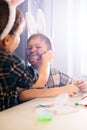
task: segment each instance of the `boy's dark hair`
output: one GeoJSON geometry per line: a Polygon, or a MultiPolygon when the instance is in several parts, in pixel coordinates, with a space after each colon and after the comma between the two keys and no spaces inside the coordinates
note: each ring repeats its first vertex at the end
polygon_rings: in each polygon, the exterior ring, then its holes
{"type": "Polygon", "coordinates": [[[38,33],[36,34],[32,34],[27,41],[27,45],[32,39],[39,37],[43,40],[45,41],[45,42],[48,46],[48,50],[53,50],[52,44],[50,40],[47,36],[43,34],[38,33]]]}
{"type": "MultiPolygon", "coordinates": [[[[6,26],[8,23],[10,13],[9,6],[7,2],[3,0],[0,0],[0,37],[1,35],[3,32],[3,31],[6,27],[6,26]]],[[[16,13],[15,20],[13,26],[9,32],[7,33],[13,35],[17,30],[19,26],[23,21],[24,23],[24,18],[21,11],[20,10],[16,8],[16,13]]]]}

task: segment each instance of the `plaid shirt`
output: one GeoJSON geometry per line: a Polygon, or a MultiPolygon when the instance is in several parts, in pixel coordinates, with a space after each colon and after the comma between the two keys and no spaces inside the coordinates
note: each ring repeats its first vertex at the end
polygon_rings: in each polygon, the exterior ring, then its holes
{"type": "Polygon", "coordinates": [[[17,86],[21,88],[26,88],[26,89],[31,87],[37,80],[38,79],[38,75],[37,71],[27,65],[25,65],[23,61],[18,57],[14,55],[8,53],[1,50],[0,51],[0,111],[8,108],[18,104],[18,97],[17,90],[17,86]]]}
{"type": "Polygon", "coordinates": [[[71,78],[67,75],[53,68],[51,68],[50,71],[50,75],[48,80],[45,86],[45,88],[49,88],[58,87],[64,86],[73,82],[72,78],[71,78]]]}

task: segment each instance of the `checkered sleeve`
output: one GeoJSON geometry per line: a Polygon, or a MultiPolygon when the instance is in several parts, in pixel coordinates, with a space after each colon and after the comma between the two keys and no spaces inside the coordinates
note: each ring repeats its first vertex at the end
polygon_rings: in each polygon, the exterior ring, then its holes
{"type": "Polygon", "coordinates": [[[28,88],[32,87],[32,86],[37,80],[39,76],[37,70],[36,71],[33,67],[26,65],[25,64],[22,60],[18,59],[20,60],[17,59],[17,62],[14,62],[12,66],[10,74],[11,74],[11,78],[14,82],[15,79],[16,83],[15,81],[17,87],[18,86],[24,88],[28,88]]]}
{"type": "Polygon", "coordinates": [[[66,74],[59,71],[60,81],[59,87],[60,86],[64,86],[68,84],[72,83],[72,78],[67,75],[66,74]]]}

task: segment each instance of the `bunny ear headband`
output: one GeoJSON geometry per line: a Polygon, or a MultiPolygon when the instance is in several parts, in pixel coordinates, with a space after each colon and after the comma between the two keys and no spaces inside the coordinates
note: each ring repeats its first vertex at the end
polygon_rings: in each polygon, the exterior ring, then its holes
{"type": "Polygon", "coordinates": [[[28,31],[31,35],[35,33],[40,33],[45,34],[46,32],[46,22],[43,11],[40,9],[37,10],[37,15],[36,22],[33,16],[28,12],[26,14],[26,19],[28,30],[28,31]]]}
{"type": "MultiPolygon", "coordinates": [[[[26,22],[28,30],[29,35],[40,33],[45,35],[49,37],[48,38],[52,41],[52,38],[51,37],[47,35],[46,28],[46,22],[44,14],[42,10],[40,9],[37,10],[36,18],[36,22],[33,16],[28,12],[26,14],[26,22]]],[[[54,49],[54,47],[51,41],[52,49],[53,51],[54,49]]]]}
{"type": "Polygon", "coordinates": [[[16,8],[15,10],[16,6],[17,6],[25,0],[5,0],[3,1],[7,2],[9,9],[9,17],[8,22],[0,37],[0,40],[3,40],[5,37],[10,31],[15,21],[16,12],[16,8]]]}

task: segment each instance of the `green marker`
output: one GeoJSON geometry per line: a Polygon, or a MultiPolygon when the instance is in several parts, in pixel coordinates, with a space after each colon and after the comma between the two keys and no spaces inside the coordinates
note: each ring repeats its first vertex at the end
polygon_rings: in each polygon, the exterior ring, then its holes
{"type": "Polygon", "coordinates": [[[79,103],[75,103],[76,106],[80,105],[86,107],[87,107],[87,105],[84,105],[79,103]]]}

